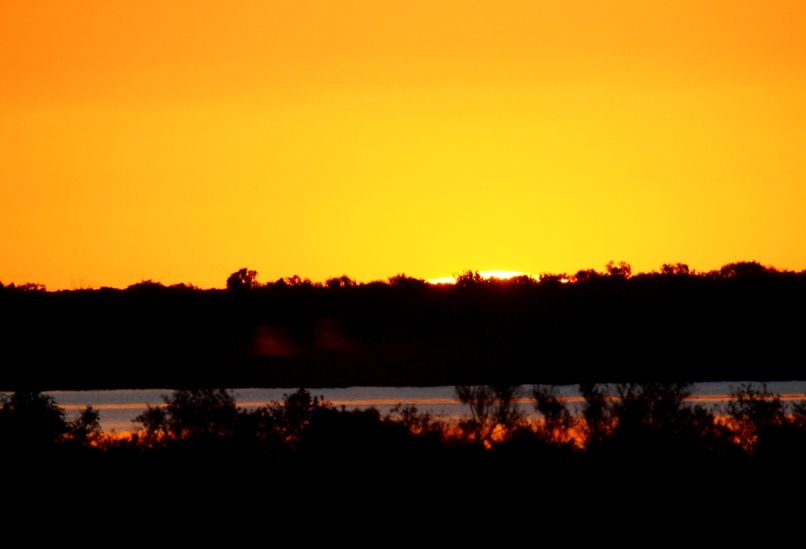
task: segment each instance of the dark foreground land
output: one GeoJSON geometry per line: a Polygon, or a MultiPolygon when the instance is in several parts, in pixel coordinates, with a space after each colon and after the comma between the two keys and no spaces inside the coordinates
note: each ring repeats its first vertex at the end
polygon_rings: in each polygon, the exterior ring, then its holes
{"type": "Polygon", "coordinates": [[[504,281],[486,281],[468,271],[455,286],[435,286],[401,275],[384,282],[357,284],[343,276],[318,285],[295,277],[260,285],[251,271],[232,273],[226,290],[202,290],[183,285],[168,287],[148,281],[126,288],[48,292],[35,285],[0,287],[0,388],[79,389],[83,388],[300,386],[315,387],[361,385],[451,385],[459,383],[565,383],[656,380],[744,380],[803,379],[806,324],[806,273],[781,272],[754,263],[735,263],[709,273],[692,273],[683,265],[666,265],[657,273],[632,275],[627,264],[609,264],[605,272],[581,271],[573,275],[545,275],[538,281],[525,277],[504,281]]]}
{"type": "Polygon", "coordinates": [[[11,391],[0,400],[0,460],[5,505],[46,528],[48,515],[68,515],[75,519],[60,532],[92,533],[101,520],[152,533],[167,523],[186,533],[205,534],[221,526],[225,517],[281,528],[301,520],[305,532],[356,537],[371,524],[391,524],[390,540],[428,525],[462,535],[550,532],[566,538],[659,540],[691,525],[730,534],[762,531],[766,539],[803,512],[806,453],[806,406],[782,401],[759,386],[740,388],[722,410],[705,409],[686,402],[687,381],[806,379],[803,351],[806,316],[806,273],[779,272],[753,263],[737,263],[709,273],[692,274],[682,265],[666,266],[658,273],[632,275],[625,265],[609,265],[607,271],[490,282],[466,272],[455,286],[433,286],[401,275],[383,283],[357,284],[343,277],[320,285],[294,278],[258,286],[249,270],[233,274],[225,291],[144,282],[128,288],[50,292],[34,285],[0,288],[0,389],[11,391]],[[384,417],[375,410],[342,410],[315,399],[306,391],[290,392],[284,401],[252,410],[238,409],[228,393],[212,387],[359,385],[455,385],[469,412],[462,422],[445,423],[406,407],[384,417]],[[143,413],[137,435],[123,438],[100,432],[96,410],[87,410],[73,422],[39,389],[178,387],[163,406],[143,413]],[[579,383],[585,400],[581,414],[571,414],[551,390],[554,383],[579,383]],[[541,420],[528,423],[513,404],[520,384],[549,384],[521,391],[534,398],[541,420]],[[620,382],[617,399],[607,399],[599,382],[620,382]]]}
{"type": "Polygon", "coordinates": [[[677,522],[682,513],[704,513],[698,520],[711,520],[718,511],[736,520],[749,510],[770,509],[780,518],[788,511],[803,510],[803,465],[806,460],[806,403],[786,403],[760,386],[741,386],[722,409],[714,410],[685,401],[689,386],[681,383],[629,383],[617,385],[618,399],[607,398],[601,385],[581,385],[584,402],[580,414],[572,414],[550,386],[457,386],[457,395],[467,406],[467,415],[459,422],[446,422],[405,406],[383,417],[375,410],[346,410],[332,406],[304,390],[288,393],[282,401],[251,410],[237,408],[231,395],[225,390],[178,390],[166,397],[164,407],[150,407],[138,418],[140,428],[134,436],[118,437],[99,431],[97,411],[89,409],[69,423],[51,399],[36,392],[18,391],[0,402],[0,469],[5,473],[4,500],[16,503],[15,483],[42,508],[52,508],[55,501],[93,500],[86,514],[114,498],[143,500],[135,517],[153,512],[152,520],[164,520],[163,509],[214,508],[239,512],[258,511],[271,502],[297,518],[346,513],[353,518],[392,513],[390,519],[404,523],[423,513],[417,524],[435,512],[444,518],[484,511],[485,517],[511,521],[515,510],[541,510],[541,521],[557,515],[578,524],[582,518],[611,516],[635,529],[639,511],[668,521],[677,522]],[[531,395],[541,420],[528,422],[517,403],[517,395],[531,395]]]}

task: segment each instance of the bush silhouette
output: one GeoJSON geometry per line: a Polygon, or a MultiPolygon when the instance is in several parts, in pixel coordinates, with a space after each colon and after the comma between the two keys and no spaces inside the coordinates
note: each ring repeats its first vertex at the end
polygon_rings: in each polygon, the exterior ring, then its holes
{"type": "Polygon", "coordinates": [[[44,395],[37,391],[17,391],[9,396],[3,397],[0,403],[0,440],[4,440],[9,447],[19,450],[40,450],[55,446],[68,431],[64,412],[55,402],[52,397],[44,395]]]}
{"type": "Polygon", "coordinates": [[[231,291],[239,291],[248,290],[259,286],[256,279],[258,272],[246,268],[242,268],[233,273],[227,278],[226,285],[227,289],[231,291]]]}
{"type": "Polygon", "coordinates": [[[520,385],[503,384],[499,385],[455,385],[455,393],[459,401],[469,407],[470,417],[461,422],[461,427],[470,435],[473,440],[489,445],[496,439],[504,439],[514,430],[519,427],[523,419],[523,414],[518,406],[517,399],[520,393],[520,385]]]}
{"type": "Polygon", "coordinates": [[[728,414],[733,422],[733,427],[742,447],[751,452],[768,436],[786,422],[784,405],[779,396],[768,391],[766,384],[762,383],[758,388],[751,384],[742,384],[731,393],[731,398],[728,404],[728,414]]]}
{"type": "Polygon", "coordinates": [[[174,391],[170,396],[163,397],[164,408],[148,406],[146,411],[136,417],[134,421],[141,424],[147,436],[154,438],[167,438],[175,440],[229,436],[234,434],[238,413],[234,397],[225,389],[182,389],[174,391]]]}
{"type": "Polygon", "coordinates": [[[539,412],[544,420],[539,432],[543,438],[550,442],[559,443],[568,442],[570,433],[575,423],[573,416],[564,403],[560,401],[555,386],[533,386],[531,394],[535,402],[535,410],[539,412]]]}

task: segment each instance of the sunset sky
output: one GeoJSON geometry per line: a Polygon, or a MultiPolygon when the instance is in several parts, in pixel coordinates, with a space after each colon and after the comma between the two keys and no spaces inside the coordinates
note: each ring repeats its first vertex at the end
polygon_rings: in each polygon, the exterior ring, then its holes
{"type": "Polygon", "coordinates": [[[735,260],[753,259],[782,268],[806,269],[806,2],[799,0],[552,1],[460,0],[353,1],[2,0],[0,14],[0,282],[44,282],[50,289],[126,285],[145,279],[222,287],[229,273],[244,265],[257,270],[262,282],[297,273],[318,280],[343,274],[365,281],[403,272],[428,279],[469,269],[568,272],[625,259],[636,270],[653,270],[665,262],[685,262],[702,271],[735,260]]]}

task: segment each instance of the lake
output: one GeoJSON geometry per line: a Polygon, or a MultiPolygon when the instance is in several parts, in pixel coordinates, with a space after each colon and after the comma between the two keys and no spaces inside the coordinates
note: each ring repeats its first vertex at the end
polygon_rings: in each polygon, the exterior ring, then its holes
{"type": "MultiPolygon", "coordinates": [[[[453,386],[431,387],[358,387],[309,389],[314,396],[320,395],[336,406],[344,406],[349,409],[375,407],[383,414],[388,413],[398,403],[409,404],[440,417],[448,419],[461,417],[467,413],[467,408],[456,400],[453,386]]],[[[59,391],[48,392],[66,412],[69,420],[75,418],[83,408],[89,405],[100,411],[101,424],[105,431],[128,432],[138,427],[131,421],[149,405],[159,405],[163,403],[162,395],[170,395],[171,389],[148,389],[144,390],[59,391]]],[[[744,382],[711,382],[696,384],[693,388],[691,401],[709,406],[718,406],[724,403],[731,391],[744,382]]],[[[293,392],[292,389],[238,388],[232,390],[240,407],[251,408],[282,400],[283,394],[293,392]]],[[[784,400],[806,400],[806,381],[768,382],[767,390],[780,394],[784,400]]],[[[582,402],[576,385],[557,386],[559,395],[568,402],[571,408],[577,408],[582,402]]],[[[524,411],[533,412],[530,400],[523,398],[521,406],[524,411]]]]}

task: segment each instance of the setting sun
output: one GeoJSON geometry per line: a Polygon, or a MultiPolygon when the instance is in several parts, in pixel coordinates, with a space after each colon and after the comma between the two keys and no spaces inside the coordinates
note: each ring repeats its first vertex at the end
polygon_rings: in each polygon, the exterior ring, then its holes
{"type": "Polygon", "coordinates": [[[479,273],[483,278],[488,279],[498,279],[505,280],[521,276],[525,276],[526,274],[518,271],[498,270],[488,270],[484,271],[480,271],[479,273]]]}
{"type": "MultiPolygon", "coordinates": [[[[492,279],[507,280],[522,276],[530,276],[536,280],[539,279],[539,275],[527,275],[524,273],[519,271],[503,270],[484,270],[477,273],[484,279],[492,279]]],[[[455,284],[458,276],[446,276],[429,279],[426,281],[431,284],[455,284]]]]}

